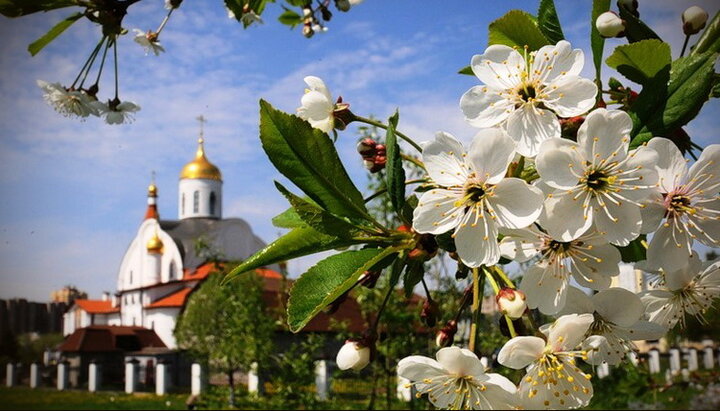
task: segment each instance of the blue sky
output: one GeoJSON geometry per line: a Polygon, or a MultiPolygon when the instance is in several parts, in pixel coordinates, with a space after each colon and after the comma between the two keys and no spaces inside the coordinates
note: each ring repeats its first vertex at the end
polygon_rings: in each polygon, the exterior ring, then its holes
{"type": "MultiPolygon", "coordinates": [[[[185,0],[159,38],[167,53],[148,57],[129,35],[119,41],[121,97],[143,106],[132,125],[110,126],[93,117],[84,122],[59,116],[42,100],[36,79],[70,84],[98,38],[98,27],[81,20],[38,55],[31,58],[25,47],[70,12],[63,10],[17,19],[0,18],[0,129],[0,298],[20,296],[43,302],[51,291],[71,282],[97,298],[102,290],[114,290],[119,263],[143,216],[147,184],[154,169],[160,191],[159,207],[162,218],[177,218],[177,181],[180,168],[193,157],[198,129],[195,116],[206,115],[206,148],[210,159],[221,168],[224,178],[224,215],[247,219],[259,236],[269,243],[280,233],[269,220],[288,206],[271,184],[273,179],[281,179],[263,153],[257,136],[258,100],[263,98],[285,111],[294,112],[304,89],[303,76],[314,75],[324,78],[334,96],[342,95],[356,114],[385,118],[399,107],[402,130],[419,141],[429,140],[437,130],[449,131],[467,142],[475,131],[465,123],[458,106],[460,96],[478,80],[455,73],[487,46],[487,25],[510,9],[519,8],[534,12],[539,1],[468,1],[368,0],[348,13],[335,13],[327,32],[308,39],[275,22],[279,5],[270,5],[264,24],[245,30],[236,22],[227,18],[221,1],[185,0]]],[[[679,14],[689,5],[698,4],[714,15],[720,5],[712,1],[640,0],[641,14],[672,47],[676,57],[683,41],[679,14]]],[[[590,1],[556,0],[567,39],[586,51],[586,76],[591,77],[588,42],[590,1]]],[[[132,7],[123,25],[127,28],[155,29],[164,15],[161,0],[146,0],[132,7]]],[[[687,129],[702,146],[717,141],[719,103],[713,100],[687,129]]],[[[367,176],[354,149],[356,137],[352,127],[341,135],[337,146],[357,186],[364,187],[367,176]]],[[[298,275],[317,259],[307,258],[290,263],[291,274],[298,275]]],[[[108,70],[99,95],[110,97],[112,78],[108,70]]],[[[622,40],[609,40],[606,45],[606,54],[622,40]]]]}

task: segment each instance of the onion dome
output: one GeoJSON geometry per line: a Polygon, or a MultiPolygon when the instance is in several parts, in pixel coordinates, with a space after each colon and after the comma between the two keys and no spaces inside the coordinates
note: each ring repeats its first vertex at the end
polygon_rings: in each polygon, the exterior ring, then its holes
{"type": "Polygon", "coordinates": [[[185,165],[180,174],[180,179],[206,179],[222,181],[222,176],[219,168],[210,162],[205,155],[204,146],[204,140],[202,137],[198,139],[198,150],[197,148],[195,159],[185,165]]]}
{"type": "Polygon", "coordinates": [[[158,235],[157,230],[147,243],[146,246],[148,253],[155,254],[162,254],[164,246],[163,242],[161,240],[158,235]]]}

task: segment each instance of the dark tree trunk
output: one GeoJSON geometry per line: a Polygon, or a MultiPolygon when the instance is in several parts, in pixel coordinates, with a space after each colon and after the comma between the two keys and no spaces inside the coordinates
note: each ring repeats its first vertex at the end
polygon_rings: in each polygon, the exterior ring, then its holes
{"type": "Polygon", "coordinates": [[[229,399],[228,399],[230,407],[235,407],[236,405],[235,401],[234,382],[234,370],[229,368],[228,372],[228,376],[229,390],[230,390],[229,395],[229,399]]]}

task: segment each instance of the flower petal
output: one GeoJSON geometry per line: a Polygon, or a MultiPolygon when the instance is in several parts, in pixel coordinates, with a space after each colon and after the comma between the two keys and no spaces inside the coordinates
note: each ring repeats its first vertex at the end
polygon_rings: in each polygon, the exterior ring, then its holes
{"type": "Polygon", "coordinates": [[[641,300],[645,306],[645,310],[649,320],[653,322],[669,329],[673,327],[679,321],[679,307],[673,303],[673,293],[665,290],[649,290],[640,295],[641,300]]]}
{"type": "Polygon", "coordinates": [[[678,270],[686,266],[692,253],[691,245],[693,240],[689,238],[687,230],[682,227],[678,230],[672,221],[667,221],[659,227],[652,236],[649,243],[647,253],[648,269],[658,269],[662,268],[665,272],[670,273],[678,270]]]}
{"type": "Polygon", "coordinates": [[[662,193],[669,193],[676,187],[684,182],[688,173],[688,166],[680,151],[672,141],[666,138],[656,137],[649,141],[648,146],[658,153],[658,159],[654,166],[658,174],[659,180],[659,185],[662,193]]]}
{"type": "Polygon", "coordinates": [[[689,176],[691,180],[697,179],[701,183],[692,184],[694,189],[717,193],[720,185],[720,144],[712,144],[705,148],[696,162],[690,167],[689,176]]]}
{"type": "Polygon", "coordinates": [[[645,206],[640,209],[642,220],[641,233],[646,234],[651,233],[657,230],[665,215],[666,209],[663,203],[663,198],[661,193],[656,190],[651,190],[646,200],[641,203],[645,206]]]}
{"type": "Polygon", "coordinates": [[[455,202],[463,196],[461,191],[438,189],[433,189],[422,194],[419,200],[418,204],[413,213],[413,228],[419,233],[442,234],[456,227],[460,222],[463,217],[463,213],[455,206],[455,202]]]}
{"type": "Polygon", "coordinates": [[[540,145],[542,142],[550,138],[561,137],[561,131],[560,124],[554,113],[548,110],[535,107],[533,104],[526,103],[521,107],[515,110],[507,119],[507,132],[516,143],[518,153],[527,157],[534,157],[538,154],[540,145]]]}
{"type": "Polygon", "coordinates": [[[622,342],[615,334],[611,332],[605,335],[593,335],[584,340],[582,344],[582,349],[587,351],[587,363],[594,365],[599,365],[604,362],[610,365],[616,365],[621,363],[626,354],[626,349],[622,342]]]}
{"type": "Polygon", "coordinates": [[[548,344],[552,349],[553,352],[564,351],[569,351],[575,349],[582,341],[591,324],[594,320],[593,314],[569,314],[558,318],[549,329],[548,340],[548,344]]]}
{"type": "Polygon", "coordinates": [[[502,92],[487,86],[474,86],[461,97],[460,106],[467,122],[472,126],[482,128],[495,126],[506,120],[512,113],[515,110],[514,103],[503,96],[502,92]]]}
{"type": "Polygon", "coordinates": [[[584,65],[584,52],[580,49],[573,49],[568,41],[563,40],[554,45],[543,46],[535,53],[532,70],[534,74],[539,72],[540,77],[546,83],[569,76],[575,76],[579,75],[584,65]]]}
{"type": "Polygon", "coordinates": [[[633,240],[639,236],[642,223],[639,207],[633,204],[620,202],[620,205],[613,202],[606,196],[603,200],[604,208],[597,198],[592,201],[593,205],[593,217],[598,230],[605,239],[612,244],[620,246],[626,246],[633,240]]]}
{"type": "Polygon", "coordinates": [[[619,161],[623,159],[628,150],[629,135],[633,125],[631,118],[626,112],[619,110],[608,110],[600,108],[590,112],[578,130],[577,140],[582,150],[585,159],[592,161],[594,165],[599,161],[605,160],[615,157],[619,161]]]}
{"type": "Polygon", "coordinates": [[[538,154],[536,158],[536,168],[543,181],[551,187],[562,189],[570,189],[578,185],[580,178],[584,173],[583,159],[579,153],[577,143],[561,138],[551,138],[541,143],[538,154]]]}
{"type": "Polygon", "coordinates": [[[567,298],[564,307],[556,314],[559,316],[576,313],[577,314],[594,313],[595,309],[591,299],[585,292],[575,287],[568,287],[567,292],[567,298]]]}
{"type": "Polygon", "coordinates": [[[572,193],[561,193],[556,195],[545,200],[543,211],[539,218],[539,222],[552,238],[561,241],[567,242],[575,239],[581,236],[589,229],[592,224],[592,208],[586,209],[582,208],[582,199],[574,200],[572,193]],[[589,216],[586,218],[584,214],[587,210],[589,216]]]}
{"type": "Polygon", "coordinates": [[[619,264],[621,260],[621,255],[618,249],[607,243],[601,244],[594,244],[591,249],[584,250],[587,258],[583,261],[582,257],[574,258],[571,270],[574,277],[580,285],[597,290],[602,290],[608,288],[611,283],[611,277],[615,276],[619,274],[619,264]]]}
{"type": "Polygon", "coordinates": [[[480,376],[485,375],[485,368],[475,353],[467,349],[452,346],[440,349],[436,354],[437,361],[441,366],[451,374],[456,374],[460,376],[480,376]]]}
{"type": "Polygon", "coordinates": [[[522,55],[512,48],[504,45],[490,45],[482,55],[474,55],[471,61],[471,67],[475,75],[485,84],[496,89],[502,90],[511,89],[521,82],[521,74],[525,69],[525,60],[522,55]]]}
{"type": "Polygon", "coordinates": [[[528,184],[524,180],[517,178],[505,178],[496,185],[493,190],[493,196],[487,199],[488,203],[494,209],[498,224],[503,227],[508,228],[523,228],[528,226],[537,220],[542,210],[544,197],[541,191],[537,188],[528,184]]]}
{"type": "Polygon", "coordinates": [[[461,143],[451,134],[444,132],[437,132],[434,140],[424,144],[422,155],[423,161],[430,177],[439,185],[447,187],[464,185],[467,179],[468,171],[464,158],[465,150],[461,143]]]}
{"type": "Polygon", "coordinates": [[[318,77],[314,76],[307,76],[303,79],[308,86],[311,91],[316,91],[320,93],[324,96],[326,100],[332,103],[333,100],[329,91],[323,80],[318,77]]]}
{"type": "Polygon", "coordinates": [[[604,319],[622,327],[629,327],[636,323],[644,313],[644,307],[638,296],[631,292],[623,288],[610,288],[593,295],[591,298],[596,310],[604,319]]]}
{"type": "Polygon", "coordinates": [[[545,346],[545,341],[539,337],[531,336],[519,336],[511,339],[503,346],[498,354],[497,360],[501,364],[507,367],[515,369],[521,369],[529,365],[536,360],[542,357],[545,346]]]}
{"type": "Polygon", "coordinates": [[[493,220],[486,214],[485,218],[479,219],[477,223],[472,223],[468,220],[476,218],[474,213],[468,213],[455,232],[455,242],[458,254],[462,261],[469,267],[478,267],[483,264],[488,265],[496,264],[500,258],[500,250],[497,241],[498,231],[497,226],[493,220]]]}
{"type": "Polygon", "coordinates": [[[530,229],[505,229],[501,228],[499,231],[504,236],[499,245],[500,249],[501,255],[512,260],[519,262],[525,262],[536,255],[540,252],[538,245],[541,240],[538,234],[534,231],[530,229]]]}
{"type": "Polygon", "coordinates": [[[488,184],[496,184],[504,178],[507,169],[515,154],[513,141],[504,131],[498,128],[481,129],[474,138],[470,147],[467,160],[473,167],[479,179],[488,184]]]}
{"type": "Polygon", "coordinates": [[[653,322],[643,320],[639,320],[634,324],[628,330],[633,341],[642,340],[656,340],[662,338],[666,334],[667,330],[666,328],[660,325],[653,322]]]}
{"type": "Polygon", "coordinates": [[[561,269],[559,273],[554,271],[544,263],[540,263],[530,267],[525,273],[519,288],[526,294],[528,308],[532,309],[537,308],[543,313],[549,315],[555,314],[562,309],[565,304],[567,292],[567,272],[561,269]]]}
{"type": "Polygon", "coordinates": [[[447,374],[442,365],[433,359],[423,356],[414,355],[401,359],[398,364],[397,369],[398,375],[412,381],[421,381],[426,378],[432,378],[438,376],[447,374]]]}
{"type": "Polygon", "coordinates": [[[591,80],[574,76],[564,76],[550,83],[546,89],[546,96],[541,99],[545,106],[551,109],[560,117],[571,117],[580,115],[590,110],[596,105],[597,85],[591,80]]]}

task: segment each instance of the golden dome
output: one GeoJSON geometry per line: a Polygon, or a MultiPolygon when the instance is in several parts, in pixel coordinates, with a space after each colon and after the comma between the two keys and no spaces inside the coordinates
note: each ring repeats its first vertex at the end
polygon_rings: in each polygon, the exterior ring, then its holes
{"type": "Polygon", "coordinates": [[[222,176],[220,170],[214,164],[210,163],[205,155],[203,138],[201,137],[198,141],[198,150],[197,148],[195,159],[184,166],[180,174],[180,179],[209,179],[222,181],[222,176]]]}
{"type": "Polygon", "coordinates": [[[151,183],[148,187],[148,196],[151,197],[157,197],[158,191],[158,190],[157,186],[153,183],[151,183]]]}
{"type": "Polygon", "coordinates": [[[147,251],[152,254],[159,254],[163,252],[164,245],[160,238],[159,237],[157,231],[154,234],[147,243],[146,246],[147,251]]]}

